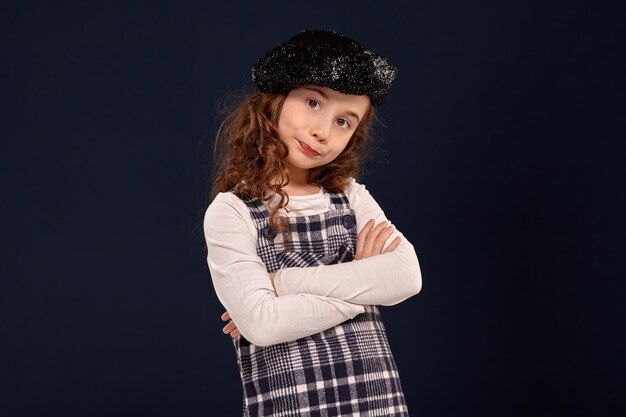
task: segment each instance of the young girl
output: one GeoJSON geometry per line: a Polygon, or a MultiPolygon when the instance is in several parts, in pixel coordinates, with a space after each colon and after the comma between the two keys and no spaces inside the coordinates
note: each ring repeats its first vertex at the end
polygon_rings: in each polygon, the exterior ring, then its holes
{"type": "Polygon", "coordinates": [[[384,58],[365,49],[362,45],[333,31],[304,31],[266,53],[254,66],[252,76],[257,88],[227,119],[219,137],[225,139],[225,149],[214,182],[214,200],[207,209],[204,222],[210,272],[217,296],[227,310],[221,318],[230,322],[223,329],[233,337],[244,394],[244,416],[353,415],[384,416],[408,416],[408,412],[399,377],[377,305],[394,305],[420,292],[421,274],[414,248],[387,220],[382,210],[363,185],[356,180],[375,106],[380,105],[396,76],[396,68],[384,58]]]}

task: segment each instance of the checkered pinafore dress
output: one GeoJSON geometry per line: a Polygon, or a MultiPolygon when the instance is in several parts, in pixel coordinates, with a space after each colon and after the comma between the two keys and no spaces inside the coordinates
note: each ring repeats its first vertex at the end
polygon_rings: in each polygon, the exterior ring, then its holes
{"type": "MultiPolygon", "coordinates": [[[[267,346],[259,346],[252,344],[242,336],[234,340],[244,393],[243,416],[409,416],[395,362],[391,352],[379,310],[376,306],[367,306],[365,312],[341,324],[320,333],[288,342],[267,346]]],[[[257,252],[270,272],[289,267],[304,267],[352,261],[356,246],[356,222],[354,213],[345,194],[329,193],[332,207],[323,214],[289,218],[292,232],[289,240],[268,226],[268,213],[258,198],[243,198],[258,229],[257,252]]]]}

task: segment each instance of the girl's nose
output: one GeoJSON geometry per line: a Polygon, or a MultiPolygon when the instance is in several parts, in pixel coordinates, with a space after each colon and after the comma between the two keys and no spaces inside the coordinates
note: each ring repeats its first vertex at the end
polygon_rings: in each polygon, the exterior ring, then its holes
{"type": "Polygon", "coordinates": [[[327,140],[329,135],[330,129],[323,124],[324,123],[320,123],[312,126],[310,132],[311,136],[313,136],[317,141],[322,143],[326,143],[327,140]]]}

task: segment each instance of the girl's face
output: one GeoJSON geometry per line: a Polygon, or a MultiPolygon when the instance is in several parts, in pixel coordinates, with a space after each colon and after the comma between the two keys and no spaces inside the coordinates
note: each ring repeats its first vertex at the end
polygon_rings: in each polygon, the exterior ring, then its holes
{"type": "Polygon", "coordinates": [[[288,155],[283,161],[290,175],[307,174],[309,169],[330,163],[344,150],[356,128],[367,112],[371,104],[368,96],[343,94],[327,87],[320,87],[312,85],[306,85],[291,90],[287,95],[280,114],[278,124],[278,131],[280,139],[288,149],[288,155]]]}

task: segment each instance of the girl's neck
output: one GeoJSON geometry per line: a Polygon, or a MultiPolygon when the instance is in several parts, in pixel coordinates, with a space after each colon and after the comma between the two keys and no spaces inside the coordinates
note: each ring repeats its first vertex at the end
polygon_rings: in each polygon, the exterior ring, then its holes
{"type": "Polygon", "coordinates": [[[283,187],[283,191],[290,196],[300,196],[318,194],[321,188],[317,183],[309,181],[309,174],[308,170],[296,170],[288,168],[289,184],[283,187]]]}
{"type": "Polygon", "coordinates": [[[290,182],[288,185],[282,188],[285,193],[290,196],[301,196],[317,194],[319,193],[321,188],[318,184],[314,183],[297,185],[290,182]]]}

